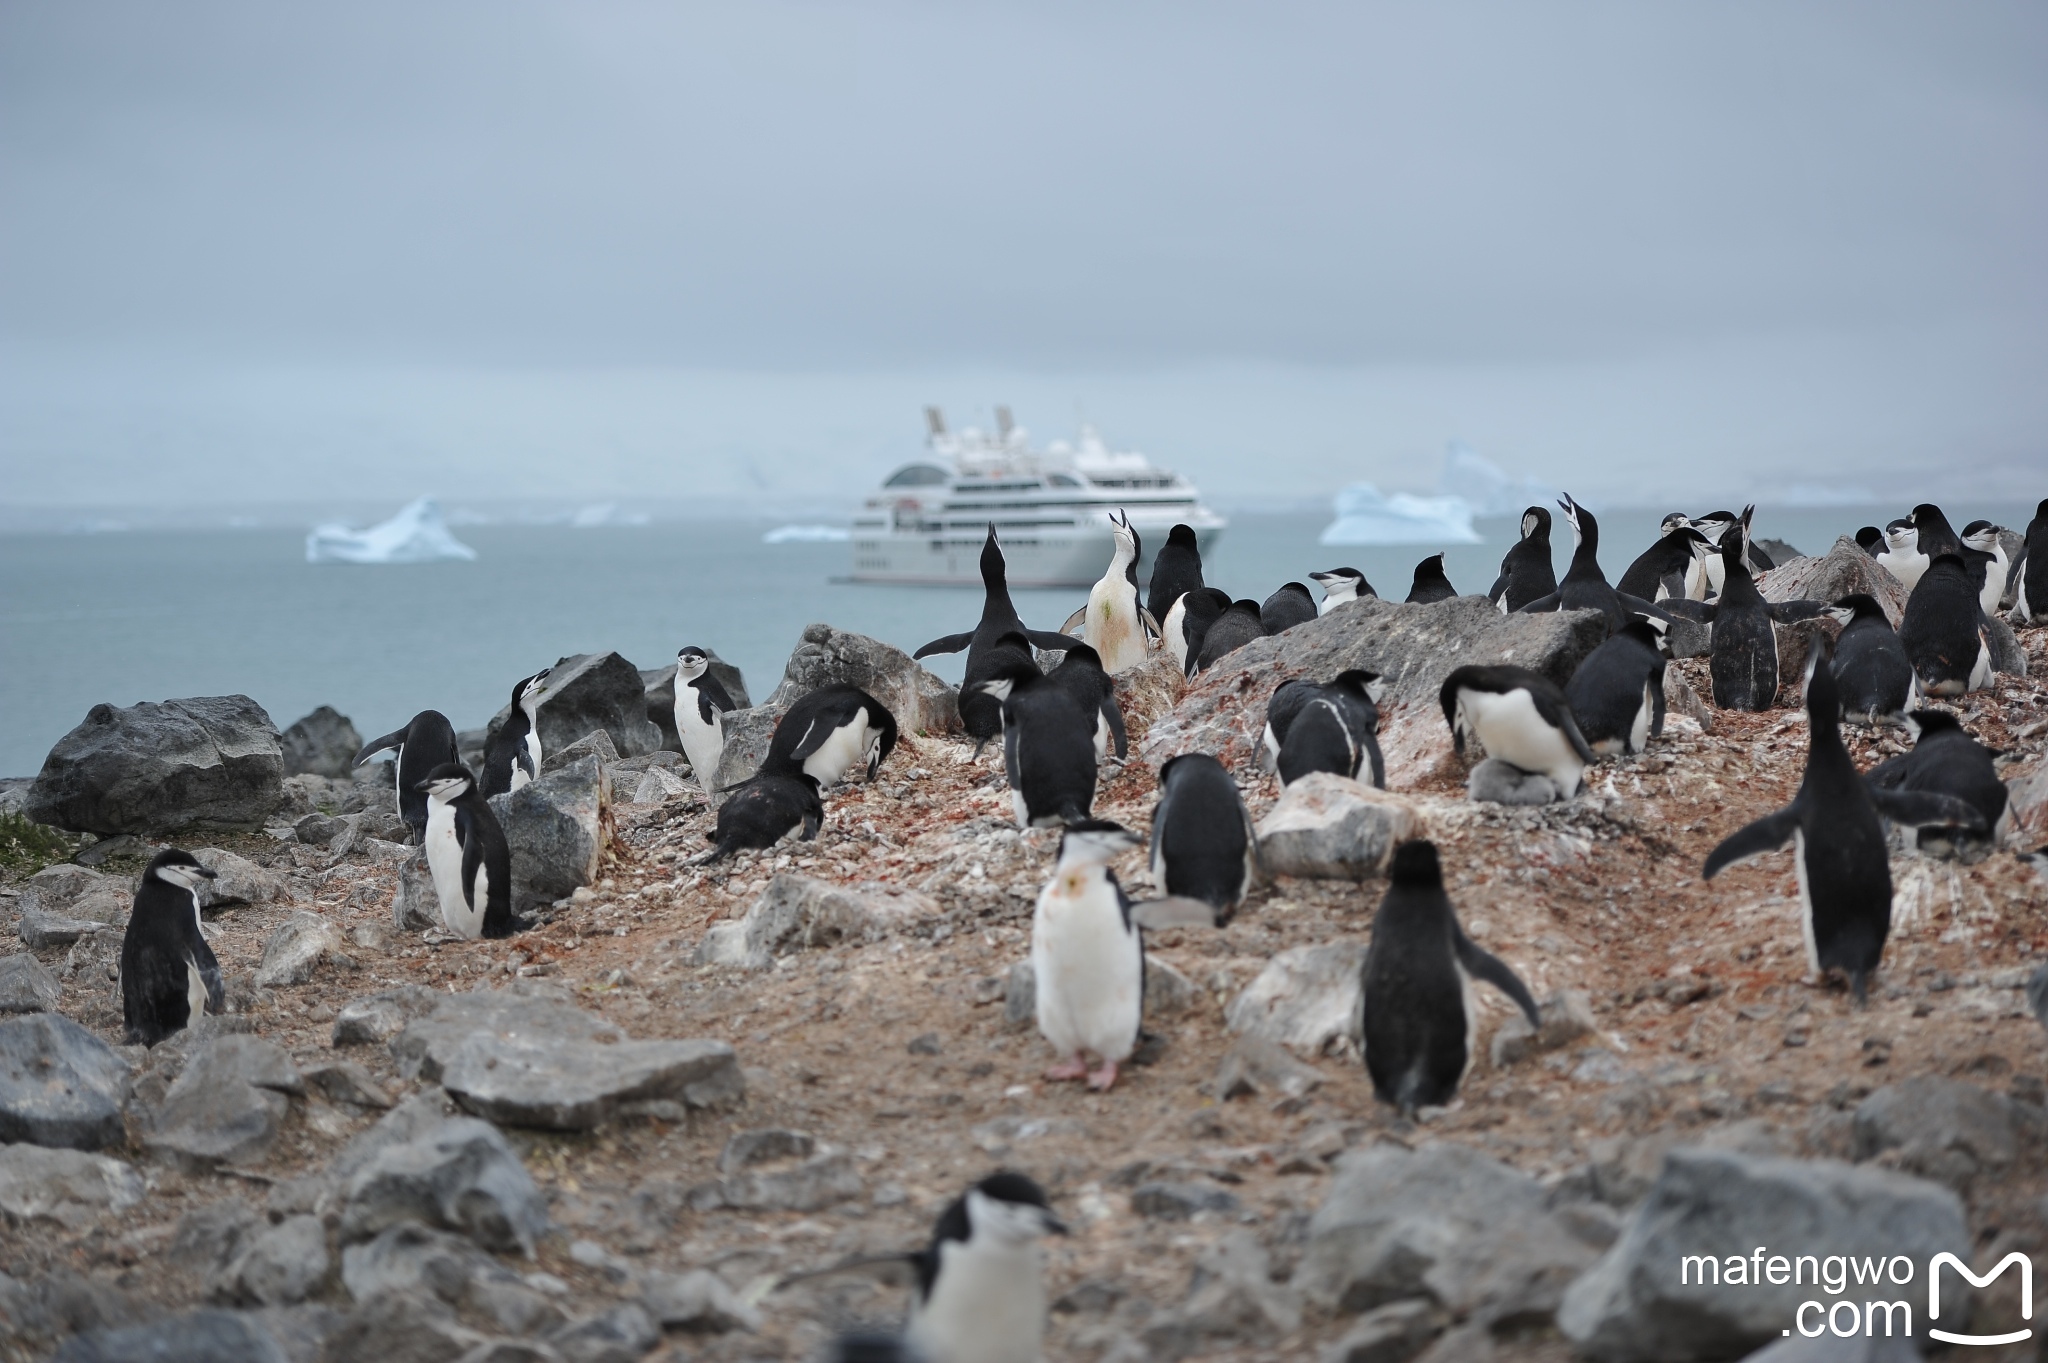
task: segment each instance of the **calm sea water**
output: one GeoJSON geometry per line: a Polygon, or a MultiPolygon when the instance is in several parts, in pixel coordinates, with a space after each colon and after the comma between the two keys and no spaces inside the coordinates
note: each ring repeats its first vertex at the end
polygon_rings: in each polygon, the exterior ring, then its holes
{"type": "MultiPolygon", "coordinates": [[[[506,701],[512,682],[567,654],[615,649],[642,667],[663,666],[683,644],[705,645],[741,667],[756,700],[771,690],[805,623],[822,620],[912,649],[938,635],[971,628],[979,613],[979,589],[875,587],[830,581],[848,569],[845,543],[762,545],[763,524],[674,522],[634,528],[466,527],[460,534],[479,551],[476,562],[369,566],[304,563],[301,534],[259,530],[0,536],[0,776],[34,774],[50,746],[95,704],[238,692],[255,697],[282,727],[322,703],[350,715],[365,738],[393,730],[421,708],[442,709],[459,728],[479,727],[506,701]]],[[[1237,515],[1207,565],[1206,578],[1237,596],[1259,597],[1316,569],[1347,565],[1362,569],[1383,595],[1401,598],[1426,547],[1320,547],[1315,539],[1329,518],[1322,516],[1237,515]]],[[[1757,533],[1823,552],[1835,535],[1900,514],[1896,509],[1849,508],[1760,515],[1757,533]]],[[[1462,591],[1485,592],[1515,531],[1506,519],[1479,523],[1487,544],[1448,548],[1448,573],[1462,591]]],[[[1657,513],[1621,511],[1602,516],[1604,566],[1613,580],[1656,534],[1657,513]]],[[[1032,627],[1054,629],[1086,599],[1083,591],[1018,591],[1019,609],[1032,627]]],[[[1953,516],[1958,527],[1978,514],[2023,527],[2027,508],[1988,506],[1953,516]]],[[[957,682],[964,654],[932,659],[939,674],[957,682]]],[[[1569,531],[1555,537],[1559,572],[1569,560],[1569,531]]]]}

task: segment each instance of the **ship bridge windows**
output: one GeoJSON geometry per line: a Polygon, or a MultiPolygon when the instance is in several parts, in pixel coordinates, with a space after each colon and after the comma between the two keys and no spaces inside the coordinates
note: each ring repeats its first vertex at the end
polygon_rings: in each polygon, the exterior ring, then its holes
{"type": "Polygon", "coordinates": [[[1047,476],[1047,481],[1051,486],[1066,488],[1079,488],[1084,485],[1073,476],[1068,474],[1055,472],[1047,476]]]}
{"type": "Polygon", "coordinates": [[[884,483],[884,487],[915,487],[945,485],[951,477],[944,469],[929,464],[913,464],[897,470],[884,483]]]}

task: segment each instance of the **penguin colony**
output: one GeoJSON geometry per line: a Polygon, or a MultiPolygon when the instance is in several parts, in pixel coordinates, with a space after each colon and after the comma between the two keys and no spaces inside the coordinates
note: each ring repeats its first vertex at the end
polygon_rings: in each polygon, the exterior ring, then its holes
{"type": "MultiPolygon", "coordinates": [[[[1799,693],[1809,731],[1804,779],[1790,805],[1729,834],[1700,868],[1703,878],[1791,845],[1810,971],[1840,976],[1859,1005],[1882,966],[1892,907],[1887,824],[1908,831],[1927,855],[1986,856],[2005,831],[2007,792],[1987,753],[1952,712],[1928,704],[1989,685],[1989,616],[2003,605],[2023,624],[2048,612],[2048,500],[2012,555],[1986,521],[1957,534],[1930,504],[1857,542],[1910,592],[1898,629],[1868,593],[1829,602],[1765,602],[1755,578],[1774,566],[1749,538],[1753,510],[1670,517],[1616,589],[1599,568],[1597,520],[1568,497],[1560,505],[1575,542],[1565,578],[1550,575],[1548,510],[1530,507],[1488,598],[1501,611],[1598,610],[1609,632],[1564,684],[1516,665],[1475,661],[1452,669],[1437,697],[1455,749],[1476,758],[1468,791],[1478,801],[1546,803],[1579,797],[1602,758],[1646,752],[1663,732],[1669,630],[1681,618],[1711,627],[1714,705],[1763,711],[1778,701],[1777,624],[1824,615],[1840,628],[1813,641],[1799,693]],[[1842,723],[1901,725],[1918,740],[1909,752],[1859,773],[1841,737],[1842,723]]],[[[917,653],[969,652],[959,709],[976,757],[998,738],[1018,825],[1059,828],[1058,853],[1032,916],[1031,949],[1037,1025],[1053,1055],[1044,1077],[1110,1092],[1144,1037],[1146,930],[1227,927],[1259,876],[1257,841],[1239,780],[1212,755],[1188,752],[1163,764],[1150,836],[1092,816],[1099,768],[1129,755],[1115,680],[1161,649],[1191,678],[1253,639],[1311,624],[1374,592],[1355,568],[1312,573],[1325,598],[1292,581],[1258,603],[1207,587],[1192,531],[1175,526],[1142,598],[1137,533],[1119,518],[1114,558],[1086,604],[1059,632],[1028,630],[1010,601],[995,527],[983,545],[984,611],[975,631],[935,639],[917,653]],[[1158,900],[1132,901],[1112,868],[1120,855],[1146,846],[1158,900]],[[1061,655],[1047,671],[1036,650],[1061,655]]],[[[1436,845],[1417,838],[1393,848],[1363,967],[1356,1037],[1376,1096],[1404,1116],[1455,1102],[1478,1036],[1472,987],[1485,982],[1538,1027],[1538,1004],[1513,967],[1475,944],[1461,926],[1436,845]]],[[[1007,1170],[977,1181],[944,1209],[925,1248],[904,1254],[918,1281],[902,1333],[841,1337],[837,1358],[1019,1363],[1041,1357],[1046,1314],[1039,1241],[1066,1232],[1039,1184],[1007,1170]]],[[[752,776],[720,787],[724,717],[735,707],[694,645],[678,653],[675,725],[699,786],[721,800],[706,862],[819,835],[833,787],[876,777],[899,740],[896,718],[853,685],[821,686],[788,708],[752,776]]],[[[393,752],[396,808],[425,850],[445,927],[462,938],[505,937],[528,926],[510,912],[510,850],[485,796],[517,790],[538,775],[546,670],[520,681],[479,774],[461,765],[451,724],[434,710],[364,747],[357,762],[393,752]]],[[[222,978],[202,926],[202,889],[215,874],[175,848],[148,864],[121,950],[121,991],[129,1036],[151,1046],[223,1006],[222,978]]],[[[1320,772],[1385,786],[1378,736],[1381,677],[1354,669],[1326,679],[1288,678],[1267,694],[1263,755],[1283,787],[1320,772]]],[[[1418,563],[1408,602],[1423,605],[1455,596],[1440,554],[1418,563]]]]}

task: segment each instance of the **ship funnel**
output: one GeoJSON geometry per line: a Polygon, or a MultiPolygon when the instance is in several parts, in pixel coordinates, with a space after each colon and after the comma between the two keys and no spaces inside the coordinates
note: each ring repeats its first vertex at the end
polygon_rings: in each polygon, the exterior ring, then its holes
{"type": "Polygon", "coordinates": [[[937,406],[928,405],[924,409],[930,435],[935,438],[947,434],[947,427],[942,410],[937,406]]]}

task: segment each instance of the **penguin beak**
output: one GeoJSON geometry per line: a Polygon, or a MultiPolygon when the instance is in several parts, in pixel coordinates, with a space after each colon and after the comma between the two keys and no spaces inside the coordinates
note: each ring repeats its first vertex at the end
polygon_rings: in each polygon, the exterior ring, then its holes
{"type": "Polygon", "coordinates": [[[218,871],[202,866],[190,868],[197,875],[206,880],[211,881],[218,878],[218,871]]]}
{"type": "Polygon", "coordinates": [[[1046,1233],[1055,1235],[1066,1236],[1070,1234],[1069,1228],[1048,1210],[1042,1214],[1041,1220],[1046,1233]]]}

